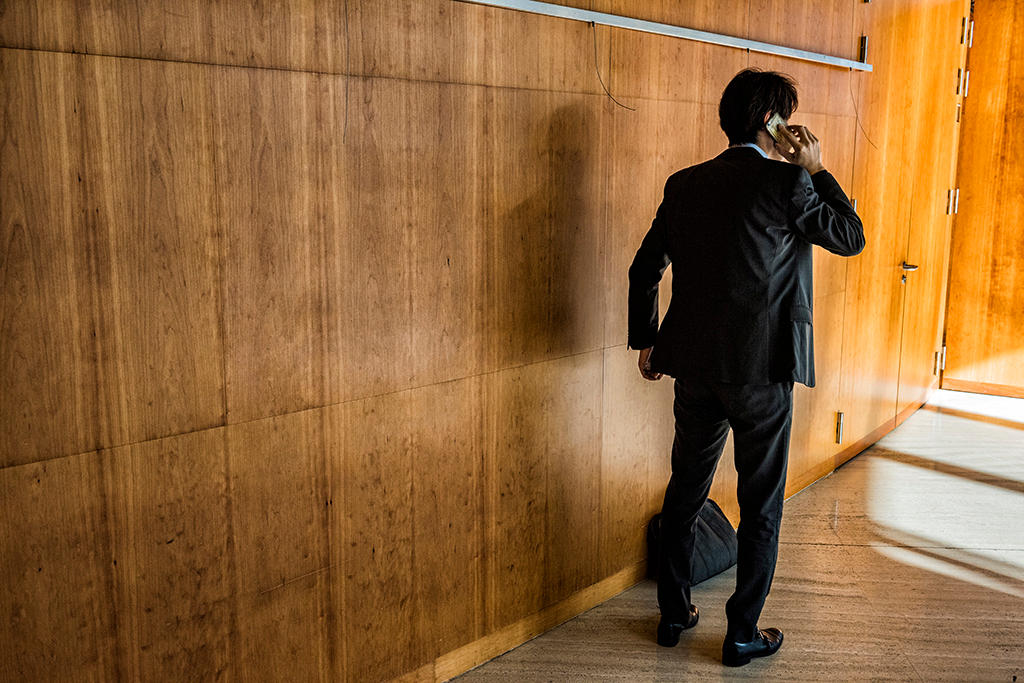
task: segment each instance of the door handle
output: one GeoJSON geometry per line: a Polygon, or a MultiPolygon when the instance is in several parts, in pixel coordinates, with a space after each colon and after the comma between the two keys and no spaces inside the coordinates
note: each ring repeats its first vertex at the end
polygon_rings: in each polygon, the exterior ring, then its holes
{"type": "Polygon", "coordinates": [[[908,264],[905,260],[902,264],[902,269],[905,271],[916,271],[919,267],[918,265],[908,264]]]}

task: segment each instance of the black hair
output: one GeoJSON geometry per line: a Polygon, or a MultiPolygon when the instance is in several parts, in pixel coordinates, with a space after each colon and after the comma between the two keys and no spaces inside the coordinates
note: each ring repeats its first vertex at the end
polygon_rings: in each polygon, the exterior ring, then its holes
{"type": "Polygon", "coordinates": [[[731,145],[756,142],[757,132],[765,127],[765,114],[776,113],[787,121],[798,106],[796,84],[792,78],[781,73],[750,68],[737,73],[723,91],[719,107],[720,126],[727,136],[731,145]]]}

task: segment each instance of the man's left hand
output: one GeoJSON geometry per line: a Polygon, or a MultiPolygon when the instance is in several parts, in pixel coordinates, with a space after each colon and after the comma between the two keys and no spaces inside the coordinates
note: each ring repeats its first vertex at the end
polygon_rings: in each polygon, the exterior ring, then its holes
{"type": "Polygon", "coordinates": [[[661,379],[663,375],[652,371],[649,360],[653,347],[648,347],[648,348],[640,350],[639,355],[638,365],[640,372],[644,379],[651,381],[656,381],[661,379]]]}

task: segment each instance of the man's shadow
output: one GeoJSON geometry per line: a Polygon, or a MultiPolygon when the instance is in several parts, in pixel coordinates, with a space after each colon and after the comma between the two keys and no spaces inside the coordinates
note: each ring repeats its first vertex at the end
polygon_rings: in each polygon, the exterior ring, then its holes
{"type": "MultiPolygon", "coordinates": [[[[557,107],[547,120],[547,127],[537,126],[517,159],[530,162],[524,167],[501,174],[516,184],[530,188],[519,201],[498,218],[498,250],[493,254],[492,321],[498,328],[497,351],[501,368],[557,358],[587,350],[592,339],[600,345],[603,312],[601,256],[602,211],[601,179],[597,169],[600,159],[597,111],[581,102],[557,107]]],[[[494,187],[495,193],[516,192],[517,187],[494,187]]]]}

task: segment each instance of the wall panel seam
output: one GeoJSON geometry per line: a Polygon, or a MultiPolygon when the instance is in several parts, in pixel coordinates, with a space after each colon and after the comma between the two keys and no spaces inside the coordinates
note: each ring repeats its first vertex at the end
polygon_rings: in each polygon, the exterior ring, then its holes
{"type": "Polygon", "coordinates": [[[40,458],[35,460],[8,465],[0,466],[0,472],[11,469],[95,454],[174,438],[216,430],[242,426],[267,420],[271,420],[329,408],[334,408],[361,401],[377,399],[448,384],[476,379],[507,372],[588,355],[601,353],[618,348],[626,348],[625,344],[601,347],[564,355],[443,380],[384,392],[357,396],[340,401],[331,402],[297,410],[287,411],[236,422],[227,422],[202,428],[171,433],[147,439],[113,444],[101,448],[40,458]]]}
{"type": "MultiPolygon", "coordinates": [[[[338,71],[309,70],[297,68],[172,59],[165,58],[77,51],[56,50],[0,45],[0,51],[6,50],[109,59],[120,59],[157,62],[205,67],[268,71],[315,76],[331,76],[347,78],[441,85],[488,88],[501,91],[546,93],[596,97],[607,100],[608,95],[602,90],[572,90],[497,84],[493,83],[422,78],[413,78],[383,74],[348,73],[338,71]]],[[[633,101],[656,103],[681,103],[713,106],[717,108],[717,103],[697,98],[663,98],[627,94],[618,96],[633,101]]],[[[855,114],[837,113],[800,109],[800,115],[825,116],[841,119],[857,119],[855,114]]]]}

